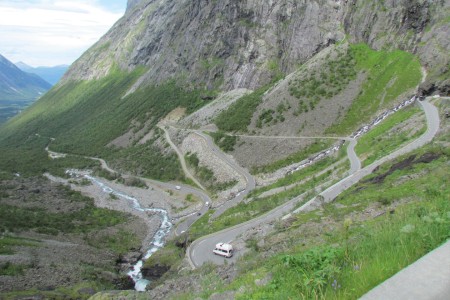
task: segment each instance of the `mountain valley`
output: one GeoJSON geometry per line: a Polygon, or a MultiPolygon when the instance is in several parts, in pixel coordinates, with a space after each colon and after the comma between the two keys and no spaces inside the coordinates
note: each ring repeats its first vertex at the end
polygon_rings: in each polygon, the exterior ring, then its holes
{"type": "Polygon", "coordinates": [[[359,298],[380,283],[448,240],[449,212],[449,72],[450,1],[327,1],[244,1],[129,0],[125,15],[92,47],[73,63],[60,81],[35,103],[0,127],[0,214],[0,298],[40,297],[54,299],[220,299],[359,298]],[[230,260],[211,254],[216,242],[231,242],[236,252],[230,260]]]}
{"type": "Polygon", "coordinates": [[[24,109],[34,102],[38,98],[50,89],[51,85],[40,77],[36,75],[28,73],[22,71],[0,54],[0,123],[4,122],[24,109]]]}

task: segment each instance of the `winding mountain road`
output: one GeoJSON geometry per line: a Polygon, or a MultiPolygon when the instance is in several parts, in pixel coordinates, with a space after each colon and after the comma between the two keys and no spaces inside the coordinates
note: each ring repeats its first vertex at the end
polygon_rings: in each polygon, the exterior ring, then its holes
{"type": "Polygon", "coordinates": [[[256,183],[254,177],[246,169],[242,167],[233,160],[226,155],[222,150],[218,148],[212,140],[210,136],[199,131],[195,131],[195,133],[204,139],[211,150],[217,157],[226,163],[232,168],[236,171],[244,178],[246,182],[246,186],[245,190],[241,191],[232,199],[226,202],[222,205],[216,208],[214,213],[210,218],[216,218],[228,209],[243,200],[246,195],[256,187],[256,183]]]}
{"type": "MultiPolygon", "coordinates": [[[[226,261],[231,262],[236,261],[243,253],[242,249],[237,249],[233,257],[227,260],[222,257],[216,256],[212,253],[216,243],[223,242],[231,242],[246,231],[261,224],[283,217],[288,217],[301,197],[299,196],[263,215],[259,217],[249,221],[200,238],[194,241],[189,247],[187,253],[187,257],[192,268],[196,268],[208,261],[217,264],[222,264],[226,261]]],[[[375,168],[388,161],[421,147],[431,141],[438,131],[440,124],[438,110],[426,100],[424,101],[418,101],[425,113],[428,127],[426,132],[417,139],[366,167],[361,170],[361,164],[354,151],[356,140],[352,140],[347,150],[348,155],[351,162],[351,170],[350,175],[330,187],[320,194],[327,203],[334,199],[341,193],[352,186],[366,176],[373,172],[375,168]]],[[[296,213],[312,209],[317,205],[317,198],[314,198],[293,212],[296,213]]]]}
{"type": "MultiPolygon", "coordinates": [[[[256,186],[256,182],[253,176],[249,173],[247,169],[243,168],[221,150],[212,140],[211,136],[199,130],[191,130],[170,125],[173,128],[189,131],[199,136],[205,140],[207,145],[217,158],[223,161],[236,171],[246,180],[246,188],[238,193],[233,199],[227,201],[223,204],[216,208],[210,219],[214,219],[218,217],[230,208],[240,203],[256,186]]],[[[360,168],[361,164],[354,150],[356,143],[355,139],[347,137],[304,137],[282,136],[255,136],[235,135],[235,136],[256,138],[273,139],[325,139],[346,140],[351,142],[347,150],[347,154],[351,164],[350,172],[354,172],[360,168]]],[[[205,205],[196,213],[190,215],[177,225],[174,233],[178,236],[187,231],[191,225],[207,212],[211,203],[209,196],[205,194],[199,195],[197,190],[196,194],[202,198],[205,205]]],[[[180,158],[184,163],[184,158],[176,145],[169,139],[169,142],[180,158]]],[[[166,129],[159,127],[166,132],[166,138],[171,139],[166,129]]]]}
{"type": "MultiPolygon", "coordinates": [[[[417,139],[409,144],[366,167],[361,170],[361,163],[354,150],[357,142],[354,138],[330,137],[271,137],[249,136],[247,137],[280,139],[293,138],[301,139],[310,138],[329,138],[349,141],[350,143],[347,149],[347,155],[350,161],[350,175],[321,193],[326,202],[332,201],[336,196],[356,183],[362,178],[370,173],[378,166],[385,162],[422,146],[432,140],[439,128],[439,116],[436,108],[426,101],[419,102],[426,114],[428,126],[427,131],[417,139]]],[[[302,197],[301,195],[259,217],[244,223],[198,239],[191,244],[187,252],[188,259],[193,269],[210,260],[216,264],[223,264],[225,260],[221,257],[212,254],[212,250],[218,242],[231,242],[244,232],[258,225],[283,217],[288,217],[302,197]]],[[[248,172],[228,157],[215,145],[210,136],[196,130],[191,131],[205,139],[208,145],[218,158],[224,161],[246,179],[246,189],[224,205],[218,208],[214,216],[218,216],[232,206],[242,201],[246,194],[255,188],[255,180],[248,172]]],[[[204,191],[185,185],[180,185],[182,192],[195,195],[203,201],[203,205],[200,210],[182,218],[175,230],[175,234],[179,235],[187,231],[192,224],[208,211],[211,200],[204,191]]],[[[152,185],[171,190],[179,190],[175,184],[161,182],[144,178],[136,177],[152,185]]],[[[181,162],[185,161],[181,152],[172,142],[166,129],[160,127],[165,133],[167,141],[176,152],[181,162]]],[[[315,208],[316,199],[312,199],[293,213],[315,208]]],[[[88,157],[100,162],[103,168],[111,172],[116,172],[101,158],[88,157]]],[[[244,253],[238,249],[234,256],[226,261],[234,261],[244,253]]],[[[50,151],[47,146],[48,155],[64,155],[66,154],[50,151]]],[[[184,163],[184,172],[190,175],[184,163]]],[[[196,183],[201,187],[201,183],[196,183]]]]}

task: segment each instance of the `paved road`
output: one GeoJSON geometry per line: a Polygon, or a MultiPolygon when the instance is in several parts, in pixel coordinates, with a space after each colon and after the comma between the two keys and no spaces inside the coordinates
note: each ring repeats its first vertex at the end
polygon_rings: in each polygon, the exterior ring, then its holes
{"type": "MultiPolygon", "coordinates": [[[[248,170],[242,167],[229,157],[219,148],[214,143],[210,135],[203,133],[209,130],[200,130],[188,129],[179,127],[171,123],[170,127],[191,132],[196,134],[204,139],[211,150],[218,158],[226,163],[240,174],[246,180],[246,188],[238,193],[234,198],[226,202],[222,205],[216,208],[214,213],[211,217],[212,220],[218,217],[230,208],[240,203],[245,197],[248,194],[257,186],[254,178],[248,171],[248,170]]],[[[343,140],[350,141],[351,144],[347,151],[352,166],[351,171],[359,169],[361,164],[354,151],[354,147],[356,144],[356,140],[352,138],[348,137],[313,136],[311,137],[281,136],[267,136],[245,135],[238,135],[228,134],[231,136],[261,139],[280,139],[284,140],[289,139],[296,139],[300,140],[305,139],[324,139],[343,140]]],[[[184,158],[175,145],[170,141],[170,137],[166,129],[162,127],[159,127],[164,130],[166,134],[166,138],[174,149],[182,162],[182,167],[184,164],[184,158]]],[[[194,222],[190,222],[191,225],[194,222]]]]}
{"type": "Polygon", "coordinates": [[[357,143],[357,140],[355,139],[351,139],[350,142],[349,146],[347,148],[347,155],[349,159],[350,163],[350,167],[349,174],[352,174],[360,170],[361,168],[361,162],[357,155],[355,151],[355,147],[357,143]]]}
{"type": "MultiPolygon", "coordinates": [[[[198,239],[191,244],[187,252],[187,257],[193,269],[208,261],[218,264],[224,264],[224,259],[213,254],[212,250],[217,242],[231,242],[244,232],[260,224],[265,223],[279,218],[287,214],[292,211],[296,203],[300,201],[300,197],[296,197],[285,204],[257,218],[244,223],[198,239]]],[[[330,202],[338,195],[372,172],[376,167],[399,156],[421,147],[432,140],[439,128],[439,117],[438,110],[431,104],[426,101],[419,102],[426,114],[428,129],[422,136],[398,150],[362,169],[359,169],[358,164],[359,160],[351,162],[351,170],[358,170],[329,188],[320,194],[326,202],[330,202]]],[[[298,209],[293,212],[295,213],[314,208],[317,203],[316,198],[309,201],[298,209]]],[[[227,261],[233,262],[242,254],[244,249],[236,249],[235,255],[227,261]]],[[[351,143],[352,147],[348,148],[354,148],[354,143],[351,143]]],[[[349,152],[355,152],[350,149],[349,152]]]]}
{"type": "Polygon", "coordinates": [[[446,300],[450,299],[450,241],[447,241],[446,243],[429,253],[411,265],[402,270],[361,297],[362,300],[370,300],[386,299],[407,300],[413,299],[422,300],[446,300]]]}
{"type": "MultiPolygon", "coordinates": [[[[214,213],[211,217],[211,219],[216,218],[232,207],[240,203],[245,197],[249,193],[257,186],[254,178],[248,171],[248,170],[242,167],[229,157],[219,148],[215,144],[210,136],[198,130],[189,130],[196,134],[204,139],[211,150],[218,158],[226,163],[240,174],[246,180],[246,188],[238,193],[234,198],[226,202],[222,205],[216,208],[214,213]]],[[[195,189],[192,193],[203,199],[204,205],[199,211],[188,216],[181,222],[177,226],[175,230],[175,235],[179,235],[187,231],[191,225],[207,212],[211,204],[211,200],[208,195],[195,189]]],[[[356,139],[337,137],[296,137],[288,136],[284,137],[264,136],[246,136],[249,137],[271,139],[298,139],[325,138],[342,140],[346,140],[350,141],[350,147],[346,150],[351,163],[351,172],[360,168],[361,164],[353,149],[356,144],[356,139]]],[[[182,157],[184,163],[184,158],[175,145],[170,141],[170,137],[165,129],[163,129],[166,133],[166,137],[180,158],[182,157]]],[[[183,187],[184,190],[190,189],[187,187],[183,187]]],[[[171,126],[171,127],[184,130],[184,129],[171,126]]]]}
{"type": "Polygon", "coordinates": [[[243,135],[233,134],[229,134],[227,135],[238,137],[246,138],[263,139],[269,139],[274,140],[278,139],[287,140],[287,139],[294,140],[317,139],[322,139],[343,140],[352,140],[351,138],[347,137],[324,136],[271,136],[251,135],[243,135]]]}
{"type": "MultiPolygon", "coordinates": [[[[320,194],[323,196],[325,202],[329,202],[336,198],[342,192],[358,182],[362,178],[372,173],[375,168],[386,162],[423,146],[432,140],[438,131],[440,123],[438,109],[427,101],[418,101],[426,115],[428,128],[426,132],[417,139],[397,150],[352,174],[329,188],[320,194]]],[[[310,209],[310,206],[314,206],[314,199],[313,199],[293,212],[296,213],[310,209]]]]}
{"type": "Polygon", "coordinates": [[[217,147],[210,136],[199,131],[195,131],[195,133],[204,139],[211,150],[218,158],[226,163],[243,177],[246,182],[246,188],[238,193],[234,198],[226,202],[215,210],[215,211],[211,218],[216,218],[228,209],[236,205],[243,200],[245,196],[249,193],[255,188],[256,184],[254,177],[248,172],[248,170],[242,167],[229,157],[220,149],[217,147]]]}

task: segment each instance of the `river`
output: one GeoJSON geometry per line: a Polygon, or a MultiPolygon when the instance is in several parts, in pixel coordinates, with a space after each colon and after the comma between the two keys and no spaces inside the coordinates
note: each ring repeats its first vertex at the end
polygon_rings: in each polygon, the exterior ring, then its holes
{"type": "Polygon", "coordinates": [[[115,190],[98,179],[88,174],[83,173],[77,170],[68,170],[67,174],[78,177],[82,176],[101,188],[104,193],[108,194],[112,194],[128,201],[133,209],[138,211],[156,213],[161,219],[161,223],[160,227],[153,237],[147,251],[142,257],[131,269],[127,274],[132,278],[135,284],[135,291],[145,291],[146,287],[149,283],[149,281],[143,278],[141,271],[145,261],[153,255],[153,254],[164,246],[166,236],[168,236],[171,230],[173,225],[169,220],[168,212],[166,210],[158,208],[143,208],[140,203],[139,200],[122,192],[115,190]]]}

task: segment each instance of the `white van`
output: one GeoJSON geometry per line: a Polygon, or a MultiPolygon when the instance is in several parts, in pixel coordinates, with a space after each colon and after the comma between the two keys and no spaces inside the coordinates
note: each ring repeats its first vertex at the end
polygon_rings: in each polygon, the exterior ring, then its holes
{"type": "Polygon", "coordinates": [[[213,251],[214,254],[223,256],[228,258],[232,257],[233,253],[233,249],[232,245],[225,243],[218,243],[213,251]]]}

